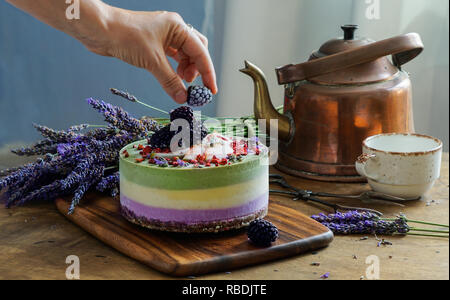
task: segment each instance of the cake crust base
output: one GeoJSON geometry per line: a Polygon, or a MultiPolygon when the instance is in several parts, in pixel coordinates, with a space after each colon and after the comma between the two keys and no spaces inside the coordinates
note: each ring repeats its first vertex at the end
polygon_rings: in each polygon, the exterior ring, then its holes
{"type": "Polygon", "coordinates": [[[130,222],[149,229],[167,232],[188,233],[216,233],[239,229],[248,226],[249,223],[257,219],[264,218],[267,214],[269,208],[266,207],[254,213],[249,215],[228,220],[222,220],[218,221],[193,224],[188,224],[177,222],[164,222],[139,216],[125,207],[121,205],[121,215],[130,222]]]}

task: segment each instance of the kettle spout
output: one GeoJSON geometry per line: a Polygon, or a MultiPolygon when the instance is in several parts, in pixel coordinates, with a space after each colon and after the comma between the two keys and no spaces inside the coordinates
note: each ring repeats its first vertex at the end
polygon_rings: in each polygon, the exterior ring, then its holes
{"type": "Polygon", "coordinates": [[[245,61],[245,68],[239,71],[248,75],[253,79],[254,85],[254,112],[257,120],[261,119],[266,120],[266,127],[268,131],[270,127],[270,122],[273,118],[278,120],[278,135],[279,139],[285,142],[289,141],[291,137],[291,125],[288,117],[279,113],[274,107],[271,100],[265,76],[263,72],[258,67],[247,61],[245,61]]]}

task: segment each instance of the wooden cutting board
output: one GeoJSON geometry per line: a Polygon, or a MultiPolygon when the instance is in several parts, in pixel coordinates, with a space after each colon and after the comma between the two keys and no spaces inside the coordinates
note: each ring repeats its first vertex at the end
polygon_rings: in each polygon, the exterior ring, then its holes
{"type": "Polygon", "coordinates": [[[280,235],[279,239],[271,247],[265,248],[259,248],[248,242],[245,230],[216,234],[198,234],[192,235],[186,234],[158,232],[142,228],[127,221],[120,215],[119,206],[119,200],[97,194],[90,194],[76,210],[73,215],[66,215],[71,202],[66,199],[57,199],[56,204],[59,211],[76,224],[106,244],[127,255],[161,272],[174,276],[185,276],[232,270],[241,267],[263,263],[311,251],[327,246],[333,239],[333,234],[325,227],[297,211],[277,203],[270,203],[269,214],[266,218],[278,227],[280,235]]]}

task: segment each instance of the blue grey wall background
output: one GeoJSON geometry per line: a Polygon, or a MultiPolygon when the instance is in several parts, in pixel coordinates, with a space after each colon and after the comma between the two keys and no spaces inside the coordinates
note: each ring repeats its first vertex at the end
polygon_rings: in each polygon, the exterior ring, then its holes
{"type": "MultiPolygon", "coordinates": [[[[265,0],[104,0],[110,4],[136,10],[160,10],[177,11],[191,24],[208,36],[210,43],[210,50],[218,77],[219,91],[214,102],[204,109],[204,113],[213,116],[239,116],[251,114],[253,109],[253,88],[250,81],[237,71],[246,59],[254,62],[266,72],[273,101],[277,106],[282,103],[283,88],[276,83],[274,67],[286,64],[302,62],[325,41],[341,34],[339,26],[346,23],[360,24],[359,34],[378,40],[409,32],[417,32],[422,36],[426,48],[423,54],[405,66],[405,70],[411,73],[416,128],[417,132],[435,136],[443,140],[447,152],[450,144],[449,135],[449,4],[448,0],[380,0],[381,10],[380,19],[372,20],[366,18],[367,0],[285,0],[281,1],[265,0]]],[[[109,86],[125,89],[142,99],[164,110],[169,110],[177,106],[164,92],[152,75],[115,59],[98,56],[89,52],[76,40],[40,22],[0,0],[0,153],[4,145],[14,143],[29,143],[39,138],[30,124],[34,122],[60,129],[81,122],[99,123],[102,119],[86,105],[84,99],[91,96],[100,98],[122,106],[135,115],[161,115],[111,96],[108,91],[109,86]]]]}
{"type": "MultiPolygon", "coordinates": [[[[58,129],[64,129],[73,124],[86,123],[97,124],[103,121],[86,103],[85,99],[92,96],[121,106],[134,115],[139,116],[144,115],[163,116],[141,106],[127,102],[110,94],[108,88],[113,87],[127,90],[146,102],[167,111],[178,106],[165,93],[153,76],[148,72],[129,65],[116,59],[98,56],[88,51],[77,40],[42,23],[4,1],[0,1],[0,147],[12,143],[30,143],[40,138],[32,126],[33,122],[46,125],[58,129]]],[[[214,22],[220,20],[210,16],[207,20],[207,14],[214,14],[214,1],[204,0],[181,1],[177,0],[153,0],[149,1],[135,0],[120,1],[111,0],[106,2],[112,5],[134,10],[160,10],[175,11],[181,14],[185,20],[199,30],[205,29],[210,42],[210,51],[216,67],[220,66],[220,57],[215,55],[214,22]]],[[[204,108],[203,113],[215,116],[216,105],[213,103],[204,108]]]]}

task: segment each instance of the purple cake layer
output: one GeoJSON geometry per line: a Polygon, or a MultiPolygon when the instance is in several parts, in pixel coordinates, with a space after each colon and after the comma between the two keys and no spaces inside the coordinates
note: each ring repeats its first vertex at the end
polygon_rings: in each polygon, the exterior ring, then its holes
{"type": "Polygon", "coordinates": [[[266,207],[249,215],[226,220],[207,222],[201,222],[196,224],[188,225],[178,222],[161,222],[161,221],[138,216],[133,212],[122,206],[121,208],[121,212],[124,218],[135,224],[149,229],[169,232],[186,233],[216,233],[239,229],[244,227],[254,220],[263,218],[267,215],[268,207],[266,207]]]}
{"type": "Polygon", "coordinates": [[[147,206],[128,198],[122,194],[120,198],[121,206],[128,211],[133,212],[136,216],[151,220],[156,220],[162,222],[172,222],[181,223],[187,225],[194,225],[198,223],[220,221],[225,220],[229,220],[250,215],[262,210],[267,209],[269,196],[265,193],[259,197],[241,206],[223,209],[197,210],[181,210],[147,206]]]}

